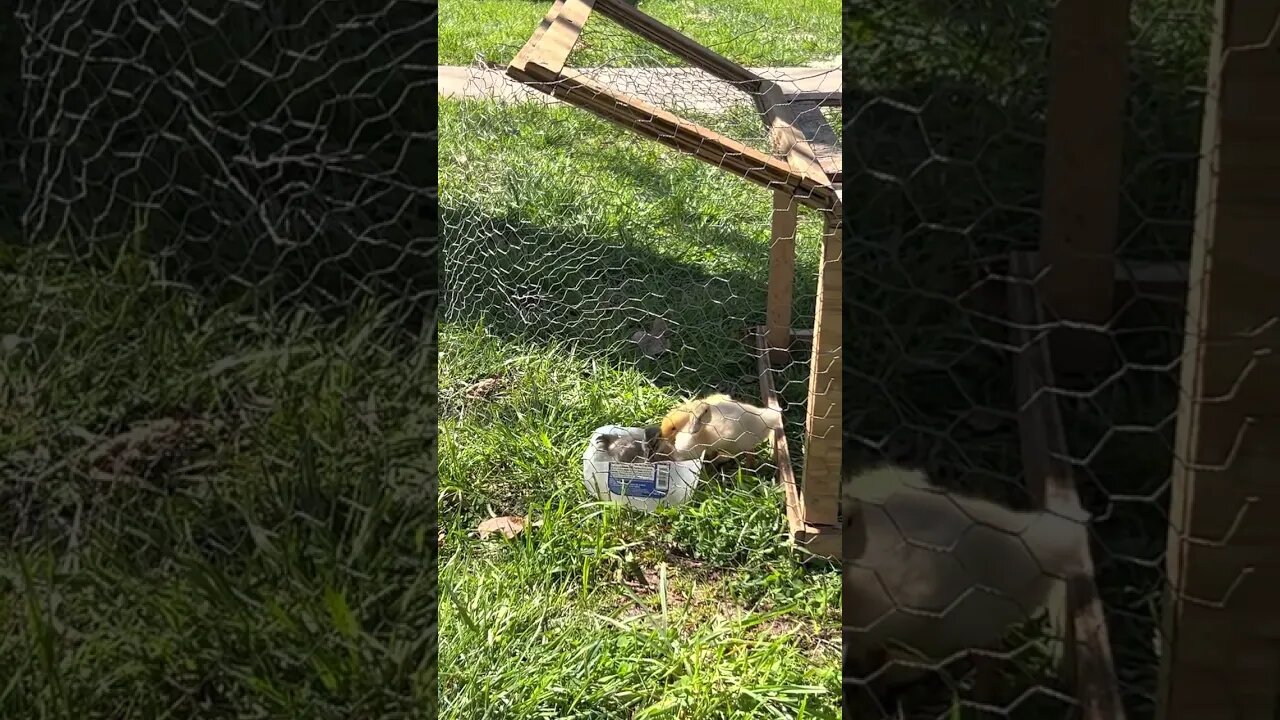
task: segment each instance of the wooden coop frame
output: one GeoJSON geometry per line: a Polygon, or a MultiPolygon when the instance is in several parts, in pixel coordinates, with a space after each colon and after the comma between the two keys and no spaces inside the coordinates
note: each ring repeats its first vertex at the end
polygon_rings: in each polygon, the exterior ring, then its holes
{"type": "MultiPolygon", "coordinates": [[[[1052,390],[1055,375],[1097,371],[1110,365],[1113,347],[1106,329],[1132,293],[1186,299],[1187,318],[1171,483],[1166,590],[1158,646],[1161,665],[1156,717],[1162,720],[1268,720],[1280,716],[1280,624],[1273,610],[1280,593],[1280,485],[1280,353],[1280,245],[1275,238],[1280,213],[1280,0],[1215,0],[1192,250],[1189,263],[1122,264],[1116,257],[1128,72],[1129,0],[1059,0],[1052,19],[1042,236],[1039,253],[1013,253],[1006,301],[1018,355],[1015,372],[1023,461],[1031,492],[1049,509],[1079,506],[1060,412],[1052,390]]],[[[1083,720],[1124,720],[1106,621],[1092,573],[1069,588],[1065,676],[1073,681],[1083,720]]]]}
{"type": "Polygon", "coordinates": [[[773,364],[789,356],[794,340],[810,339],[812,348],[805,432],[805,469],[802,483],[797,484],[785,433],[775,432],[773,447],[778,476],[784,488],[787,519],[792,540],[820,557],[840,558],[841,549],[838,506],[841,459],[841,398],[842,186],[840,142],[819,108],[841,104],[839,94],[788,93],[779,85],[718,54],[622,0],[555,0],[547,15],[507,68],[507,76],[634,132],[769,189],[773,195],[769,281],[765,326],[750,329],[756,340],[762,394],[765,405],[780,410],[773,382],[773,364]],[[770,139],[772,153],[763,152],[636,98],[630,97],[567,65],[568,58],[593,11],[718,79],[751,94],[770,139]],[[796,331],[791,326],[797,212],[800,205],[823,213],[824,229],[813,331],[796,331]]]}

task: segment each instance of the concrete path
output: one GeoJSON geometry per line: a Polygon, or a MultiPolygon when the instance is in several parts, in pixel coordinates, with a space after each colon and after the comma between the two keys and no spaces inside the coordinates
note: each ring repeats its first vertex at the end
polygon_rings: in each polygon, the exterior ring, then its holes
{"type": "MultiPolygon", "coordinates": [[[[738,104],[751,104],[751,96],[701,71],[688,68],[601,68],[580,70],[603,83],[662,108],[720,112],[738,104]]],[[[502,70],[477,66],[440,66],[438,70],[439,96],[460,98],[485,98],[508,102],[533,101],[547,103],[560,102],[507,77],[502,70]]],[[[843,89],[840,68],[790,67],[750,69],[761,76],[776,81],[787,92],[811,91],[838,94],[843,89]]]]}

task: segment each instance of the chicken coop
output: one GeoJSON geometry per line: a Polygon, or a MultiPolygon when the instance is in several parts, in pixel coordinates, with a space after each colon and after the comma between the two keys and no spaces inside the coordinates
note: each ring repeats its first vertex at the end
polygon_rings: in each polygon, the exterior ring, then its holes
{"type": "Polygon", "coordinates": [[[846,337],[856,348],[846,359],[859,405],[845,409],[857,463],[885,457],[922,461],[949,487],[1005,498],[1011,504],[1065,511],[1082,506],[1091,514],[1091,572],[1069,585],[1060,663],[1042,676],[1027,670],[1026,645],[1008,652],[1025,677],[963,691],[986,712],[1006,717],[1157,718],[1270,718],[1280,709],[1280,649],[1270,609],[1277,584],[1276,496],[1267,485],[1277,463],[1275,346],[1280,297],[1274,291],[1275,168],[1280,166],[1280,2],[1163,3],[1060,0],[1050,8],[1012,2],[1003,11],[969,5],[945,16],[937,3],[911,2],[889,9],[862,7],[846,18],[849,111],[855,202],[848,212],[845,244],[850,280],[846,337]]]}
{"type": "Polygon", "coordinates": [[[775,432],[772,449],[776,474],[784,490],[787,521],[792,539],[815,555],[833,558],[840,554],[838,481],[841,464],[841,204],[842,186],[840,141],[822,109],[841,106],[840,93],[798,90],[779,79],[769,79],[713,51],[621,0],[557,0],[534,33],[505,70],[511,78],[738,178],[758,185],[773,195],[764,324],[744,328],[751,353],[756,356],[762,404],[781,410],[774,375],[802,345],[809,348],[807,391],[803,403],[803,474],[798,478],[785,432],[775,432]],[[570,62],[590,19],[600,16],[683,63],[674,80],[668,73],[663,92],[686,96],[672,105],[692,110],[688,118],[622,87],[625,76],[576,69],[570,62]],[[718,94],[732,95],[754,107],[765,146],[705,126],[698,120],[698,99],[718,94]],[[796,287],[796,235],[801,208],[815,215],[822,226],[816,288],[796,287]],[[800,292],[814,294],[813,327],[794,327],[793,296],[800,292]]]}

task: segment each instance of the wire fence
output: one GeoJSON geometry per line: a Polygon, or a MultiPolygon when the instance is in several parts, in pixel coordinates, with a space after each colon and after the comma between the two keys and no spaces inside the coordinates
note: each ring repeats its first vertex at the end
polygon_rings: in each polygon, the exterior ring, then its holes
{"type": "MultiPolygon", "coordinates": [[[[753,328],[765,323],[769,261],[770,194],[726,171],[622,130],[584,111],[504,77],[502,68],[520,48],[514,45],[492,57],[478,57],[468,74],[466,96],[442,111],[442,164],[450,167],[442,181],[445,295],[441,318],[447,329],[474,326],[527,343],[557,343],[585,356],[633,367],[675,398],[721,392],[758,404],[760,391],[753,328]]],[[[570,63],[587,78],[764,152],[773,152],[752,96],[638,37],[606,18],[592,16],[575,48],[570,63]]],[[[793,328],[812,329],[822,221],[816,216],[802,219],[796,239],[793,328]]],[[[802,339],[780,372],[780,392],[794,409],[787,413],[795,447],[801,447],[809,356],[802,339]]],[[[833,72],[819,65],[800,70],[800,85],[817,85],[833,72]]],[[[732,56],[735,43],[751,44],[753,35],[745,33],[717,51],[732,56]]],[[[797,68],[772,72],[779,81],[795,84],[797,68]]],[[[823,110],[839,129],[839,108],[823,110]]]]}
{"type": "MultiPolygon", "coordinates": [[[[845,382],[856,402],[845,406],[847,471],[886,459],[926,469],[935,483],[1025,508],[1033,504],[1019,436],[1019,399],[1015,392],[1017,346],[1005,307],[1012,252],[1037,249],[1042,236],[1052,3],[918,2],[845,5],[846,123],[850,199],[845,242],[847,261],[845,382]]],[[[1122,287],[1107,328],[1115,362],[1097,372],[1059,377],[1052,392],[1066,422],[1067,448],[1084,506],[1092,513],[1097,584],[1106,613],[1121,697],[1129,718],[1153,717],[1158,673],[1157,632],[1166,580],[1163,575],[1184,299],[1122,287]]],[[[1121,263],[1185,263],[1190,253],[1211,3],[1139,0],[1132,4],[1117,255],[1121,263]]],[[[947,683],[926,684],[904,701],[911,717],[945,717],[960,699],[1002,717],[1066,717],[1075,701],[1040,647],[1023,635],[1004,648],[1019,653],[1002,663],[999,682],[979,697],[974,674],[958,664],[947,683]]]]}
{"type": "MultiPolygon", "coordinates": [[[[441,506],[452,538],[494,515],[537,519],[540,554],[512,567],[512,553],[458,541],[442,562],[441,583],[459,594],[445,603],[441,634],[442,676],[450,686],[448,714],[465,718],[498,701],[509,715],[598,713],[602,718],[671,711],[690,717],[748,717],[837,711],[834,604],[818,576],[806,576],[788,552],[777,456],[768,448],[705,472],[691,500],[649,515],[608,515],[583,488],[582,453],[597,426],[654,426],[682,400],[722,392],[741,402],[764,405],[756,328],[767,323],[773,193],[738,176],[709,144],[692,138],[680,153],[663,144],[673,115],[772,158],[775,152],[752,93],[713,76],[611,20],[597,3],[565,63],[579,84],[616,92],[586,109],[505,76],[536,21],[513,44],[478,54],[441,108],[441,202],[444,292],[441,309],[441,506]],[[507,625],[535,595],[550,649],[537,674],[512,674],[505,659],[475,647],[485,642],[478,613],[507,625]],[[700,614],[711,592],[727,617],[752,617],[785,587],[797,596],[783,622],[822,618],[816,649],[762,627],[732,626],[705,640],[700,614]],[[674,645],[656,642],[648,620],[656,584],[614,600],[618,577],[660,562],[669,568],[670,622],[683,638],[674,645]],[[625,555],[605,549],[572,561],[583,566],[582,591],[569,602],[537,573],[560,574],[555,554],[583,542],[626,545],[625,555]],[[598,643],[608,672],[584,685],[579,671],[551,668],[564,649],[598,643]],[[655,684],[628,668],[687,665],[725,679],[703,688],[682,670],[655,684]],[[742,640],[749,672],[735,678],[719,649],[742,640]],[[504,679],[499,700],[481,695],[465,680],[479,673],[504,679]],[[504,608],[502,616],[467,600],[466,590],[495,587],[492,602],[504,608]],[[622,659],[609,654],[618,642],[629,648],[622,659]],[[571,639],[555,629],[565,624],[578,629],[571,639]],[[651,107],[636,114],[625,107],[636,101],[651,107]],[[622,612],[617,625],[601,619],[622,612]]],[[[778,392],[795,474],[803,478],[811,344],[803,331],[769,374],[778,392]]],[[[790,326],[801,331],[813,329],[824,225],[820,213],[800,209],[799,227],[783,239],[795,242],[790,326]]],[[[705,12],[708,27],[677,25],[696,41],[713,35],[715,52],[731,59],[778,50],[760,45],[789,36],[787,28],[725,28],[726,11],[705,12]]],[[[834,57],[807,67],[773,69],[772,76],[791,89],[839,85],[834,57]]],[[[840,111],[814,107],[838,132],[840,111]]]]}
{"type": "Polygon", "coordinates": [[[335,717],[435,713],[435,545],[428,540],[435,525],[435,317],[437,270],[435,3],[406,0],[339,2],[55,2],[20,0],[0,8],[0,404],[0,591],[0,663],[10,670],[0,714],[19,718],[66,712],[105,717],[212,716],[254,707],[264,715],[335,717]]]}

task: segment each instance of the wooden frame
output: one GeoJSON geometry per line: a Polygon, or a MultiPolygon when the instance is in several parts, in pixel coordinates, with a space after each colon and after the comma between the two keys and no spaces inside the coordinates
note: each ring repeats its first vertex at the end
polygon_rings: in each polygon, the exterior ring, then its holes
{"type": "Polygon", "coordinates": [[[1114,286],[1110,281],[1118,232],[1125,115],[1130,0],[1062,0],[1052,10],[1043,207],[1040,255],[1048,267],[1041,293],[1054,318],[1071,324],[1055,328],[1052,339],[1054,360],[1064,371],[1089,372],[1101,370],[1111,362],[1111,344],[1102,329],[1111,321],[1115,310],[1114,286]]]}
{"type": "Polygon", "coordinates": [[[711,74],[747,92],[760,93],[771,87],[781,99],[769,107],[765,125],[778,133],[785,133],[786,118],[780,117],[788,103],[776,84],[709,50],[620,0],[556,0],[544,20],[506,69],[508,76],[683,152],[687,153],[770,189],[786,189],[804,205],[838,214],[840,201],[827,177],[811,169],[817,153],[804,142],[793,141],[784,161],[638,99],[620,94],[566,65],[569,55],[594,8],[630,31],[695,64],[711,74]]]}
{"type": "Polygon", "coordinates": [[[781,362],[789,356],[794,274],[794,245],[798,205],[824,212],[823,261],[819,275],[806,420],[805,477],[798,489],[785,437],[774,438],[779,477],[787,494],[787,516],[793,539],[817,554],[840,557],[839,516],[841,365],[841,264],[842,166],[839,140],[820,110],[841,103],[830,93],[786,93],[778,83],[764,78],[701,45],[622,0],[555,0],[548,14],[506,69],[510,77],[612,122],[773,191],[773,210],[766,326],[755,331],[761,350],[761,387],[766,403],[777,403],[772,387],[770,361],[781,362]],[[734,87],[751,94],[770,139],[770,152],[763,152],[637,98],[630,97],[569,66],[570,55],[593,11],[734,87]]]}
{"type": "MultiPolygon", "coordinates": [[[[1019,353],[1014,363],[1021,451],[1029,490],[1043,508],[1074,517],[1081,509],[1071,466],[1064,458],[1069,457],[1063,422],[1053,393],[1054,381],[1049,345],[1043,331],[1050,327],[1042,309],[1036,285],[1047,274],[1034,254],[1016,253],[1010,257],[1011,277],[1007,295],[1010,318],[1015,325],[1012,340],[1019,353]]],[[[1086,575],[1069,583],[1065,611],[1066,617],[1062,675],[1075,686],[1083,720],[1122,720],[1125,716],[1118,688],[1105,613],[1097,591],[1090,551],[1085,550],[1086,575]]]]}
{"type": "MultiPolygon", "coordinates": [[[[1048,345],[1027,328],[1046,327],[1031,279],[1043,280],[1046,299],[1059,320],[1105,325],[1125,292],[1185,297],[1188,320],[1182,356],[1177,428],[1174,441],[1163,623],[1157,641],[1161,667],[1156,716],[1162,720],[1217,720],[1276,717],[1280,710],[1280,626],[1273,609],[1280,596],[1279,494],[1272,480],[1280,471],[1280,364],[1275,361],[1280,344],[1280,248],[1273,240],[1280,219],[1280,191],[1272,180],[1280,155],[1280,0],[1216,0],[1201,148],[1194,237],[1190,264],[1120,264],[1113,256],[1122,131],[1124,46],[1129,1],[1074,0],[1060,3],[1054,19],[1054,90],[1051,94],[1046,171],[1045,229],[1041,256],[1013,255],[1010,315],[1022,326],[1014,342],[1022,348],[1017,370],[1024,461],[1034,489],[1040,488],[1046,505],[1075,503],[1056,404],[1044,389],[1052,382],[1048,345]],[[1083,44],[1094,45],[1086,55],[1068,60],[1083,44]]],[[[1092,581],[1074,587],[1069,597],[1069,666],[1086,719],[1124,718],[1115,687],[1106,626],[1092,581]]],[[[1063,369],[1088,371],[1104,367],[1110,359],[1088,336],[1058,331],[1054,354],[1063,369]]]]}
{"type": "MultiPolygon", "coordinates": [[[[773,461],[777,469],[777,475],[784,492],[785,513],[791,538],[798,545],[819,558],[839,559],[842,555],[842,537],[840,524],[821,524],[808,522],[805,506],[805,497],[796,479],[788,442],[784,432],[775,432],[772,445],[773,461]]],[[[777,410],[781,410],[773,380],[774,369],[771,360],[771,342],[766,340],[767,329],[759,326],[753,333],[756,339],[758,369],[762,400],[765,406],[777,410]]],[[[793,341],[813,337],[809,331],[793,330],[790,337],[793,341]]]]}
{"type": "Polygon", "coordinates": [[[1280,189],[1274,179],[1280,152],[1280,0],[1217,0],[1214,36],[1211,41],[1195,225],[1187,291],[1187,319],[1171,487],[1169,540],[1166,561],[1169,582],[1164,603],[1158,717],[1162,720],[1216,720],[1228,718],[1274,718],[1280,711],[1280,626],[1274,611],[1280,589],[1280,495],[1274,479],[1280,471],[1280,364],[1276,363],[1280,348],[1280,248],[1274,240],[1280,217],[1280,189]]]}

